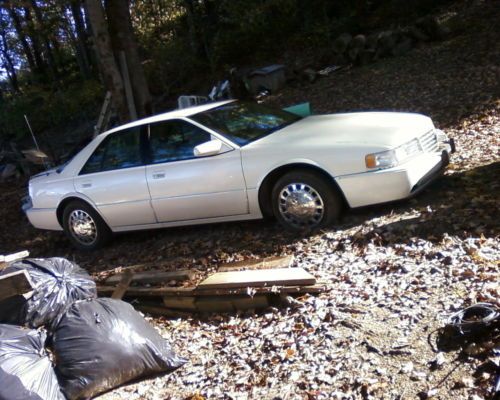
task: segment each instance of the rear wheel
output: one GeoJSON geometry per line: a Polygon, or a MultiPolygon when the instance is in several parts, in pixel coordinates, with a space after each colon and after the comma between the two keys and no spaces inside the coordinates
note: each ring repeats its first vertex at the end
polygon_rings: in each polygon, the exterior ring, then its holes
{"type": "Polygon", "coordinates": [[[66,234],[74,246],[83,250],[93,250],[101,247],[107,243],[112,238],[112,232],[96,211],[85,202],[75,201],[68,204],[65,208],[63,214],[63,227],[66,234]]]}
{"type": "Polygon", "coordinates": [[[308,230],[330,225],[337,221],[340,214],[342,203],[338,194],[333,185],[320,175],[311,171],[298,170],[287,173],[276,182],[272,191],[272,201],[274,214],[281,224],[290,229],[295,230],[308,230]]]}

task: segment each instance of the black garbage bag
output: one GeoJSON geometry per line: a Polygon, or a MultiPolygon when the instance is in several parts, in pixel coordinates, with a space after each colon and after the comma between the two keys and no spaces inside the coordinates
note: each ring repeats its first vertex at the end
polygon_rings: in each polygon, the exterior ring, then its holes
{"type": "Polygon", "coordinates": [[[11,273],[23,269],[27,271],[34,286],[33,295],[24,301],[21,297],[7,299],[0,303],[0,323],[11,323],[19,325],[26,325],[33,328],[55,324],[66,308],[76,301],[97,297],[96,285],[87,272],[82,269],[76,264],[65,259],[56,257],[44,259],[26,259],[12,264],[3,270],[0,275],[11,273]]]}
{"type": "Polygon", "coordinates": [[[76,302],[67,311],[53,332],[52,342],[57,374],[63,392],[69,400],[88,398],[109,390],[131,380],[150,375],[171,371],[183,365],[187,361],[177,356],[168,344],[144,318],[127,303],[115,299],[102,298],[98,299],[76,302]]]}
{"type": "Polygon", "coordinates": [[[63,400],[64,396],[61,392],[53,367],[44,348],[46,335],[43,331],[31,330],[11,325],[0,325],[0,400],[63,400]]]}

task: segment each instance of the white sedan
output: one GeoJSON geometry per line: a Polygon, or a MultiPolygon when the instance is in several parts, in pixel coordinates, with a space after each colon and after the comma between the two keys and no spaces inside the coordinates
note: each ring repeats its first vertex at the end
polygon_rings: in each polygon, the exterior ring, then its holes
{"type": "Polygon", "coordinates": [[[130,123],[99,135],[64,166],[33,176],[29,183],[29,196],[23,207],[32,225],[39,229],[64,230],[74,245],[81,249],[95,249],[108,241],[114,232],[252,219],[274,216],[287,227],[298,230],[327,226],[335,222],[343,207],[359,207],[402,199],[414,195],[441,173],[449,161],[449,153],[454,151],[454,145],[443,132],[435,128],[430,118],[419,114],[386,112],[349,113],[301,117],[253,103],[224,101],[166,113],[130,123]]]}

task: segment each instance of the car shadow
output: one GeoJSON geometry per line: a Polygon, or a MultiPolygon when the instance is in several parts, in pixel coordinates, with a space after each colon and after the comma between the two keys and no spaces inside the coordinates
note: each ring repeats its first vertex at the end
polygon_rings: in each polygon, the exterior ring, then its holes
{"type": "MultiPolygon", "coordinates": [[[[500,162],[495,162],[490,164],[461,172],[445,175],[431,185],[420,195],[408,202],[403,202],[394,205],[390,212],[402,214],[401,220],[376,227],[363,236],[361,241],[368,242],[376,240],[381,244],[404,243],[414,238],[420,238],[434,242],[441,242],[445,235],[458,237],[462,239],[484,235],[497,236],[500,232],[500,222],[498,218],[500,191],[500,162]],[[409,211],[414,211],[414,216],[407,217],[403,215],[409,211]]],[[[371,208],[370,215],[362,215],[366,218],[386,215],[389,210],[385,205],[371,208]]]]}

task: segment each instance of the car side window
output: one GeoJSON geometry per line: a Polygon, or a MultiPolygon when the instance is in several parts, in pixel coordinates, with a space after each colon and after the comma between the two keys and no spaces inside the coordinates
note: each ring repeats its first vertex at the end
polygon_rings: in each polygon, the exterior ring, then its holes
{"type": "Polygon", "coordinates": [[[80,174],[86,174],[128,168],[142,165],[141,146],[141,127],[136,127],[117,132],[112,134],[101,143],[97,148],[81,170],[80,174]]]}
{"type": "Polygon", "coordinates": [[[152,164],[190,159],[194,158],[194,148],[200,144],[210,141],[211,137],[210,133],[190,123],[180,120],[174,120],[172,121],[166,121],[155,123],[150,125],[150,158],[152,164]]]}

